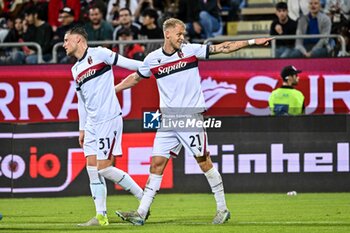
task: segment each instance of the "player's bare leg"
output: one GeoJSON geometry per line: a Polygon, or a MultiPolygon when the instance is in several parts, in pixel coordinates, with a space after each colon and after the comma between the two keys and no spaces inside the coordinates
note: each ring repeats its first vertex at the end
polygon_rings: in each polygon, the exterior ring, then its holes
{"type": "Polygon", "coordinates": [[[205,156],[200,157],[196,157],[197,162],[207,179],[215,198],[217,207],[217,211],[215,216],[212,222],[214,224],[221,224],[227,221],[230,217],[230,213],[226,205],[224,190],[222,179],[220,174],[217,170],[213,165],[208,151],[205,156]]]}

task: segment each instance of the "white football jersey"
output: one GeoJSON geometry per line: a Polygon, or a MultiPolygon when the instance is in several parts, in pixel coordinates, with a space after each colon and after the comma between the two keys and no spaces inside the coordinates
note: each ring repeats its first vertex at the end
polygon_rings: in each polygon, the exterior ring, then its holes
{"type": "Polygon", "coordinates": [[[78,96],[78,104],[79,120],[80,124],[79,128],[83,130],[85,126],[85,123],[90,124],[97,124],[112,119],[121,114],[121,108],[114,89],[114,78],[112,66],[117,64],[119,55],[109,49],[101,47],[93,48],[89,47],[82,58],[76,62],[72,69],[72,74],[76,84],[76,88],[78,96]]]}
{"type": "Polygon", "coordinates": [[[160,108],[163,113],[174,114],[185,114],[200,113],[206,110],[204,96],[201,87],[201,78],[199,74],[198,63],[198,58],[208,58],[209,54],[209,45],[191,44],[184,44],[181,49],[171,54],[167,54],[162,48],[158,49],[147,55],[142,65],[138,70],[139,75],[144,78],[148,78],[153,74],[156,78],[160,99],[160,108]]]}

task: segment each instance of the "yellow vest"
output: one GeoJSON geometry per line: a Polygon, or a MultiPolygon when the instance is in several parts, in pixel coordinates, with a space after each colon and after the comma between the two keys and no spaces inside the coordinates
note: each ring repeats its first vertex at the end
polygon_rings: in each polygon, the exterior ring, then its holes
{"type": "Polygon", "coordinates": [[[303,113],[304,107],[304,98],[303,94],[299,91],[290,87],[282,87],[277,89],[272,92],[269,98],[269,104],[270,110],[272,115],[298,115],[303,113]]]}

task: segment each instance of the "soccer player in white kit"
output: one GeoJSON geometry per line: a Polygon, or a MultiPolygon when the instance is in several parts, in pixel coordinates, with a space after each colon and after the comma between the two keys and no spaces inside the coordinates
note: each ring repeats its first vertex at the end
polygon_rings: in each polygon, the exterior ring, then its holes
{"type": "Polygon", "coordinates": [[[120,105],[115,93],[114,84],[114,78],[112,66],[115,65],[132,70],[136,70],[142,63],[139,61],[129,59],[117,54],[109,49],[101,47],[93,48],[87,46],[87,32],[81,27],[76,27],[66,32],[63,47],[65,48],[67,55],[76,57],[78,60],[71,70],[76,86],[78,101],[79,125],[80,134],[79,139],[79,143],[83,148],[87,163],[87,172],[89,177],[91,193],[94,200],[97,215],[87,222],[78,226],[92,226],[97,225],[104,226],[109,224],[106,211],[106,197],[107,193],[105,179],[106,178],[121,186],[126,190],[131,192],[139,201],[143,195],[143,191],[127,173],[113,166],[114,156],[122,155],[121,144],[123,125],[120,105]]]}
{"type": "MultiPolygon", "coordinates": [[[[185,25],[182,21],[172,18],[165,21],[163,25],[163,29],[165,41],[163,47],[149,54],[145,59],[142,65],[137,72],[130,75],[115,87],[117,92],[136,85],[142,78],[149,78],[152,74],[157,80],[157,84],[160,97],[160,109],[163,115],[175,116],[175,119],[181,120],[182,118],[176,118],[177,115],[184,116],[190,116],[191,119],[197,119],[202,120],[202,113],[206,110],[204,98],[201,88],[201,80],[198,68],[198,58],[208,58],[209,54],[220,53],[229,53],[240,49],[249,45],[268,45],[273,38],[261,38],[244,41],[230,41],[215,45],[184,44],[185,25]]],[[[166,130],[159,128],[154,141],[150,173],[139,207],[136,211],[128,212],[116,211],[116,214],[124,220],[128,221],[135,225],[144,225],[146,217],[155,196],[160,188],[163,172],[170,157],[178,154],[182,146],[192,153],[207,179],[215,198],[217,206],[216,214],[212,222],[214,224],[221,224],[227,221],[231,216],[226,204],[222,179],[220,174],[213,165],[209,154],[208,147],[207,136],[204,128],[200,128],[193,130],[174,129],[166,130]]]]}

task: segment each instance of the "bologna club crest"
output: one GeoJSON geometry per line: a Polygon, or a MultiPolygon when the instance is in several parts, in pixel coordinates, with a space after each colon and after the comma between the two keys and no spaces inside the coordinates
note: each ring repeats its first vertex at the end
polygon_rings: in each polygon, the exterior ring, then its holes
{"type": "Polygon", "coordinates": [[[91,57],[90,55],[88,58],[88,62],[90,65],[94,62],[93,61],[91,57]]]}
{"type": "Polygon", "coordinates": [[[179,57],[182,58],[184,57],[184,55],[182,51],[180,50],[177,52],[179,57]]]}

